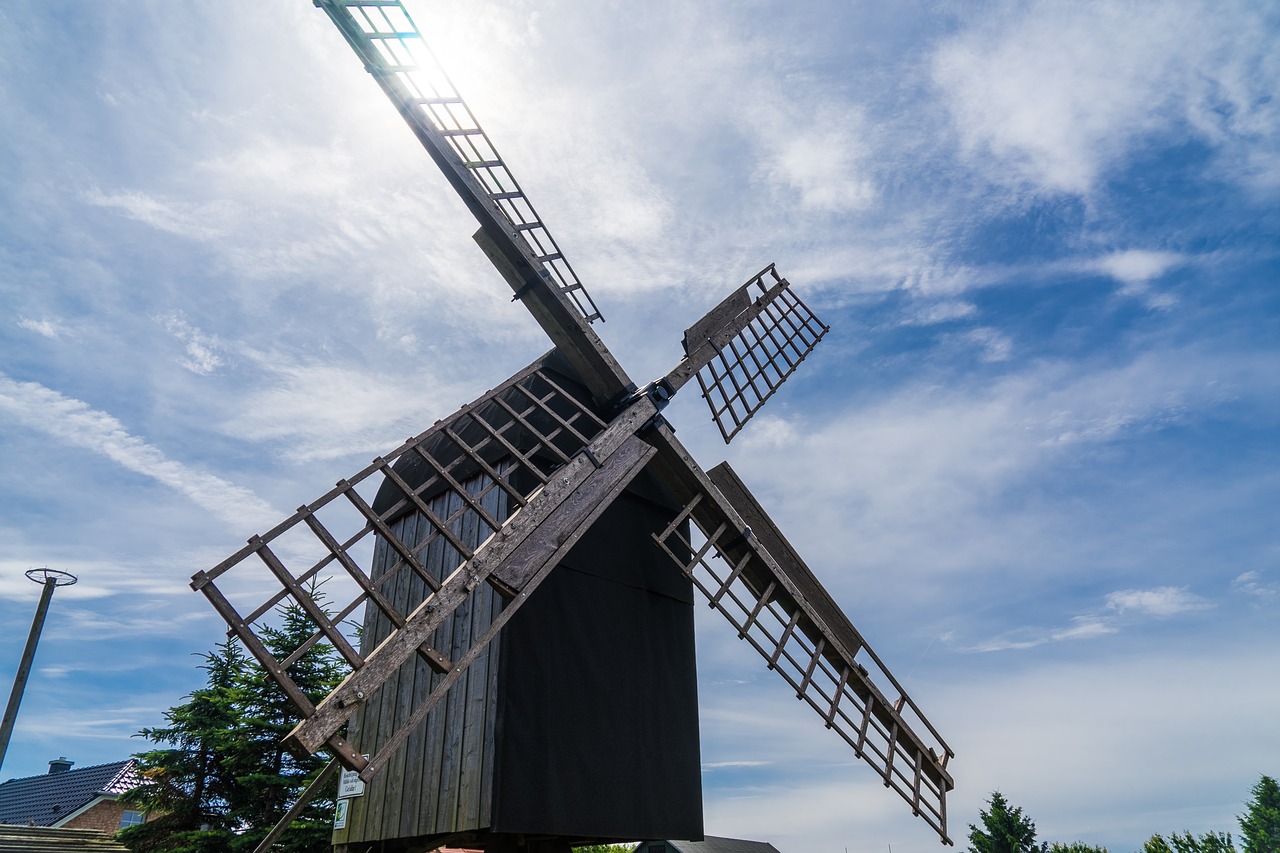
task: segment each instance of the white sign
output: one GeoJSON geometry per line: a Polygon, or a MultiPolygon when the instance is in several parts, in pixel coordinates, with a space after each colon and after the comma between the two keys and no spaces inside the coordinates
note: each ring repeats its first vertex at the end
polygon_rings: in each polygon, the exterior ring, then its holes
{"type": "Polygon", "coordinates": [[[357,771],[347,770],[344,769],[341,774],[338,793],[338,798],[351,798],[361,796],[365,793],[365,785],[364,781],[360,779],[357,771]]]}
{"type": "Polygon", "coordinates": [[[347,820],[350,804],[350,800],[346,799],[338,799],[337,802],[333,824],[333,829],[338,830],[345,829],[347,824],[347,820]]]}

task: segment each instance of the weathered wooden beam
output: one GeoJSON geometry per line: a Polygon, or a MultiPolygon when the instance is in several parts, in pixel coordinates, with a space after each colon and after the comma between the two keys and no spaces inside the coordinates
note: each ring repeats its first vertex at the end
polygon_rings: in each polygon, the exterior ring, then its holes
{"type": "Polygon", "coordinates": [[[785,279],[780,280],[753,301],[746,291],[758,281],[758,276],[734,292],[731,296],[710,312],[685,333],[686,358],[666,375],[665,380],[671,387],[673,393],[689,381],[727,346],[748,324],[762,313],[789,285],[785,279]]]}
{"type": "Polygon", "coordinates": [[[336,758],[330,761],[321,772],[301,793],[298,798],[286,813],[255,848],[253,853],[267,853],[324,785],[330,781],[341,766],[336,758]]]}
{"type": "Polygon", "coordinates": [[[643,468],[657,451],[634,434],[590,477],[541,524],[498,569],[519,592],[492,621],[486,632],[472,642],[467,652],[456,659],[452,670],[436,684],[428,697],[381,747],[361,772],[361,778],[368,780],[377,775],[399,748],[478,658],[534,590],[643,468]]]}
{"type": "Polygon", "coordinates": [[[482,226],[472,237],[539,324],[574,368],[599,405],[606,405],[615,401],[634,384],[625,371],[590,327],[539,272],[541,264],[525,256],[517,242],[505,233],[503,221],[482,222],[482,226]]]}
{"type": "Polygon", "coordinates": [[[371,696],[415,649],[422,644],[469,595],[474,588],[496,569],[568,499],[602,464],[658,412],[649,398],[640,397],[581,453],[556,472],[555,476],[475,552],[474,556],[456,569],[406,620],[405,627],[392,634],[367,656],[365,665],[351,674],[305,719],[286,738],[286,742],[313,754],[354,713],[357,706],[371,696]]]}

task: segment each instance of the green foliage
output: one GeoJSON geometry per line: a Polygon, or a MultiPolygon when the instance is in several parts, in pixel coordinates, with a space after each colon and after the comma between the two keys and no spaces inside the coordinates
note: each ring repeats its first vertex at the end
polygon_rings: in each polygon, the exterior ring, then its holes
{"type": "MultiPolygon", "coordinates": [[[[1107,849],[1080,842],[1044,844],[1036,845],[1035,826],[1017,807],[1012,809],[1000,792],[993,792],[990,801],[990,811],[980,811],[983,829],[970,825],[970,853],[1108,853],[1107,849]]],[[[1251,798],[1246,804],[1246,814],[1238,817],[1242,835],[1241,853],[1280,853],[1280,786],[1274,778],[1263,775],[1251,790],[1251,798]]],[[[1210,831],[1198,836],[1185,831],[1165,837],[1155,833],[1143,844],[1142,853],[1237,853],[1230,833],[1210,831]]]]}
{"type": "Polygon", "coordinates": [[[1246,805],[1247,810],[1246,815],[1238,817],[1241,830],[1242,849],[1244,853],[1280,853],[1280,786],[1274,778],[1263,775],[1251,790],[1251,798],[1246,805]]]}
{"type": "Polygon", "coordinates": [[[589,845],[572,848],[575,853],[631,853],[635,846],[633,845],[589,845]]]}
{"type": "MultiPolygon", "coordinates": [[[[281,740],[298,720],[287,698],[231,640],[203,656],[207,683],[165,714],[168,726],[145,729],[139,734],[159,748],[137,754],[144,783],[121,798],[162,817],[121,831],[117,837],[135,853],[250,853],[327,762],[324,757],[299,758],[283,748],[281,740]]],[[[329,849],[330,825],[337,780],[331,789],[315,797],[273,849],[289,853],[310,853],[329,849]]],[[[317,642],[289,667],[290,678],[316,702],[340,682],[345,672],[331,645],[317,642]]],[[[287,659],[313,634],[313,624],[298,606],[281,608],[279,627],[263,630],[260,637],[277,660],[287,659]]]]}
{"type": "Polygon", "coordinates": [[[1144,845],[1142,853],[1236,853],[1230,833],[1208,832],[1201,836],[1194,836],[1189,831],[1181,834],[1173,833],[1167,840],[1159,834],[1153,834],[1144,845]]]}
{"type": "Polygon", "coordinates": [[[1024,816],[1021,807],[1011,809],[1002,794],[997,791],[991,794],[989,811],[980,811],[983,829],[970,825],[970,853],[1045,853],[1047,846],[1043,844],[1037,845],[1035,826],[1031,820],[1024,816]]]}
{"type": "MultiPolygon", "coordinates": [[[[123,801],[151,812],[163,813],[171,831],[195,830],[202,824],[216,823],[223,804],[239,798],[239,786],[228,764],[228,754],[233,746],[232,731],[236,727],[241,684],[249,662],[240,648],[228,640],[205,655],[206,686],[189,695],[188,701],[164,713],[169,726],[141,730],[140,734],[152,743],[164,744],[164,748],[138,753],[136,757],[146,784],[123,795],[123,801]]],[[[143,839],[142,827],[133,827],[133,838],[143,839]]]]}

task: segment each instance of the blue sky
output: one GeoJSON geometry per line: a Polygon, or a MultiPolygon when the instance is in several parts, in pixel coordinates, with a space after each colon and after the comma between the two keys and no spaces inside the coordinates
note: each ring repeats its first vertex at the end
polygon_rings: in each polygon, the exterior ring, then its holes
{"type": "MultiPolygon", "coordinates": [[[[705,467],[727,456],[957,752],[950,812],[957,839],[997,787],[1036,820],[1042,838],[1136,850],[1151,832],[1230,830],[1256,777],[1280,774],[1280,439],[1280,51],[1280,14],[1267,2],[600,3],[471,1],[412,4],[414,15],[608,318],[598,331],[635,378],[655,376],[675,363],[684,327],[771,260],[833,329],[814,355],[728,449],[693,395],[675,400],[670,418],[705,467]]],[[[292,510],[533,359],[547,342],[470,240],[473,223],[323,14],[304,0],[5,4],[0,9],[0,608],[0,680],[10,682],[39,592],[22,571],[44,564],[79,574],[80,584],[58,592],[2,775],[39,774],[59,754],[85,766],[141,749],[131,736],[200,683],[196,657],[224,636],[220,621],[186,581],[292,510]]],[[[771,840],[782,850],[931,850],[938,842],[706,608],[698,608],[707,832],[771,840]]]]}

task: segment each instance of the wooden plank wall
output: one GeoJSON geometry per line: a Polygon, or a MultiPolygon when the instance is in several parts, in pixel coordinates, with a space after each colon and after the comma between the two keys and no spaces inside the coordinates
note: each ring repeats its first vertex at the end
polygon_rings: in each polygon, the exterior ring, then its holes
{"type": "MultiPolygon", "coordinates": [[[[367,788],[364,796],[352,799],[347,828],[334,833],[333,844],[350,844],[467,831],[489,827],[492,802],[499,636],[475,662],[367,788]]],[[[366,753],[379,749],[443,677],[415,655],[352,719],[347,739],[366,753]]],[[[483,583],[432,636],[430,644],[451,659],[457,659],[502,609],[502,598],[483,583]]],[[[401,612],[408,613],[426,597],[427,585],[406,566],[384,588],[401,612]]],[[[435,578],[446,576],[459,564],[459,554],[440,536],[422,550],[421,558],[435,578]]],[[[391,632],[392,624],[371,605],[366,613],[361,640],[362,653],[368,653],[391,632]]],[[[489,531],[470,510],[457,520],[453,530],[466,545],[474,548],[489,531]]],[[[393,527],[404,542],[421,542],[431,530],[422,515],[415,513],[399,520],[393,527]]],[[[457,493],[446,492],[429,501],[437,517],[446,518],[463,508],[457,493]]],[[[375,580],[397,562],[395,552],[379,540],[374,555],[375,580]]],[[[486,510],[499,520],[507,514],[501,490],[493,487],[483,499],[486,510]]],[[[479,477],[465,485],[479,493],[492,481],[479,477]]]]}

